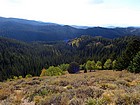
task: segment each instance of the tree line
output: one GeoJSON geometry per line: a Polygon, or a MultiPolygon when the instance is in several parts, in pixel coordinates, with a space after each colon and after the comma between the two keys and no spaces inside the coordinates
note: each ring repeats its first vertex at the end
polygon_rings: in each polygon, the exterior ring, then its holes
{"type": "Polygon", "coordinates": [[[48,69],[51,66],[57,67],[59,65],[62,71],[62,68],[64,71],[64,67],[60,64],[67,64],[67,66],[72,62],[74,61],[81,65],[80,68],[84,68],[84,63],[90,64],[88,65],[94,64],[93,68],[100,69],[114,69],[114,67],[118,70],[128,69],[133,72],[136,72],[135,63],[136,62],[138,62],[140,47],[140,37],[136,36],[130,36],[119,38],[113,39],[109,39],[100,37],[83,36],[67,41],[36,42],[38,41],[29,43],[15,40],[6,38],[0,37],[0,81],[6,80],[8,78],[12,78],[15,76],[19,76],[26,77],[27,74],[31,74],[33,76],[39,76],[41,73],[42,68],[48,69]],[[93,61],[92,63],[90,62],[93,61]]]}

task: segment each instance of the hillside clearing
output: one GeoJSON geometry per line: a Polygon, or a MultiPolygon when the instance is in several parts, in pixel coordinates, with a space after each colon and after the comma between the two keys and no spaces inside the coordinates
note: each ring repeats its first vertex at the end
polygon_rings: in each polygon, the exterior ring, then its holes
{"type": "Polygon", "coordinates": [[[140,74],[133,74],[126,71],[117,71],[107,70],[103,70],[101,71],[100,71],[84,73],[75,74],[66,74],[61,76],[43,77],[37,77],[22,79],[15,80],[7,82],[1,82],[0,85],[0,105],[53,105],[108,105],[131,105],[129,104],[139,105],[140,103],[140,74]]]}

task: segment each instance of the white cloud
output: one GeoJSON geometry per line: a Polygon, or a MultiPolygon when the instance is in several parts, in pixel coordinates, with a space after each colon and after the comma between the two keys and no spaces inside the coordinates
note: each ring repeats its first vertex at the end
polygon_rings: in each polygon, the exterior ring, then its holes
{"type": "Polygon", "coordinates": [[[101,4],[105,2],[102,0],[89,0],[89,3],[94,4],[101,4]]]}
{"type": "MultiPolygon", "coordinates": [[[[86,25],[98,26],[109,25],[140,25],[139,21],[140,17],[140,10],[139,6],[135,6],[139,4],[137,3],[133,3],[132,4],[132,0],[128,0],[129,1],[131,1],[131,3],[121,2],[122,0],[117,0],[120,2],[113,0],[67,0],[0,0],[0,15],[6,17],[10,17],[23,18],[27,19],[44,21],[49,22],[54,22],[64,24],[86,25]],[[96,5],[99,4],[101,5],[96,5]]],[[[123,0],[125,1],[128,1],[127,0],[123,0]]]]}

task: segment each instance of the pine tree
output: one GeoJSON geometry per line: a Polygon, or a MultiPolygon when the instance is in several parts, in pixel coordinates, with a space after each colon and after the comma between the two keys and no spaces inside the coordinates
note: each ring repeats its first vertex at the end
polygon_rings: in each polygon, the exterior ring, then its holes
{"type": "Polygon", "coordinates": [[[137,39],[132,39],[128,44],[125,50],[122,54],[121,57],[120,56],[117,60],[117,65],[116,66],[118,70],[120,70],[127,69],[134,57],[138,52],[139,50],[140,52],[140,39],[139,38],[137,39]]]}
{"type": "Polygon", "coordinates": [[[140,71],[140,50],[135,57],[134,56],[133,60],[128,68],[128,69],[130,72],[139,73],[140,71]]]}

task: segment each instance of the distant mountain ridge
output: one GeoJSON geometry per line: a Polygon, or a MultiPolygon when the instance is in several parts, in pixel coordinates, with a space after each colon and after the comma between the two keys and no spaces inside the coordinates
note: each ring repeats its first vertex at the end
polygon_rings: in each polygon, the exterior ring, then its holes
{"type": "Polygon", "coordinates": [[[11,38],[24,41],[50,41],[65,40],[74,38],[79,37],[82,35],[100,36],[107,38],[115,38],[123,36],[136,35],[140,36],[140,28],[138,27],[119,28],[112,28],[94,27],[77,26],[61,25],[53,23],[36,21],[32,20],[28,20],[15,18],[8,18],[0,17],[0,36],[11,38]]]}

